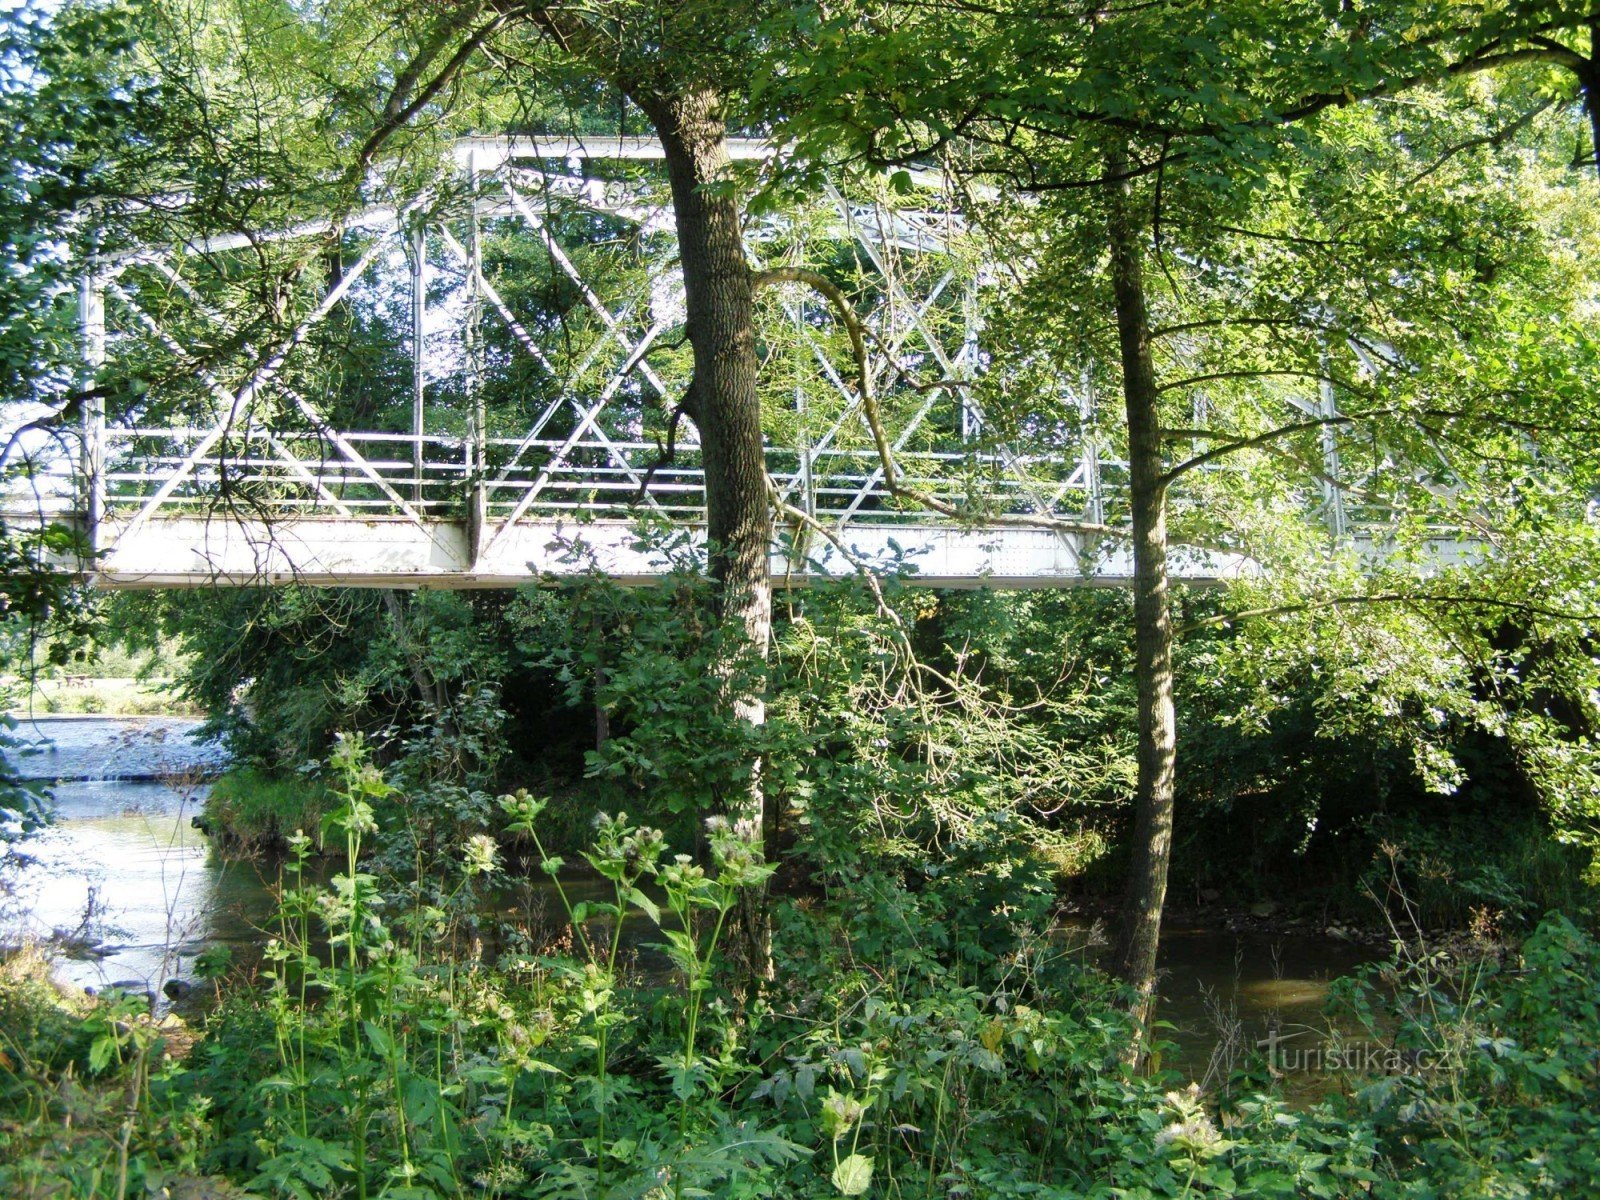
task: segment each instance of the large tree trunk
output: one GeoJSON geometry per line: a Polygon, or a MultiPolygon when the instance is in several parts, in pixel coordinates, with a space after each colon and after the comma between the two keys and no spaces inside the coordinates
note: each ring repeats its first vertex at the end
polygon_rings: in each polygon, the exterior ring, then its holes
{"type": "Polygon", "coordinates": [[[1142,240],[1120,154],[1109,156],[1105,194],[1113,289],[1119,335],[1127,429],[1134,553],[1135,663],[1139,733],[1136,815],[1121,931],[1114,970],[1139,993],[1138,1015],[1146,1021],[1152,1012],[1161,919],[1166,892],[1174,806],[1175,736],[1172,659],[1173,639],[1168,592],[1166,510],[1158,386],[1151,351],[1142,266],[1142,240]]]}
{"type": "MultiPolygon", "coordinates": [[[[719,612],[730,641],[723,668],[734,718],[757,727],[765,722],[764,690],[758,679],[769,647],[771,624],[770,552],[772,532],[766,482],[754,337],[752,273],[746,259],[739,201],[728,185],[731,170],[719,97],[707,88],[663,96],[635,97],[652,121],[663,144],[673,198],[687,302],[687,333],[693,348],[694,377],[686,410],[699,429],[705,481],[712,575],[718,583],[719,612]]],[[[770,933],[764,888],[749,888],[740,900],[735,931],[735,953],[750,976],[770,978],[770,933]]],[[[723,802],[730,820],[759,856],[763,847],[763,801],[759,760],[751,760],[749,780],[723,802]]]]}

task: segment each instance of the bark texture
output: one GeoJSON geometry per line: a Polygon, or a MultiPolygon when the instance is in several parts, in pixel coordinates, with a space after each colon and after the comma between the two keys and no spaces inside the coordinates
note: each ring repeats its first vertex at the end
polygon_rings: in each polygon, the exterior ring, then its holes
{"type": "Polygon", "coordinates": [[[1600,175],[1600,18],[1589,22],[1590,46],[1590,55],[1584,62],[1580,77],[1590,124],[1592,157],[1592,164],[1600,175]]]}
{"type": "Polygon", "coordinates": [[[1139,1017],[1149,1019],[1156,980],[1156,959],[1166,890],[1174,809],[1175,725],[1172,661],[1173,642],[1167,564],[1166,496],[1158,386],[1152,357],[1143,273],[1141,230],[1135,217],[1120,155],[1108,158],[1106,193],[1107,227],[1126,411],[1134,552],[1135,664],[1139,732],[1136,813],[1122,924],[1115,961],[1117,974],[1140,993],[1139,1017]]]}
{"type": "MultiPolygon", "coordinates": [[[[674,205],[687,305],[686,330],[693,349],[694,377],[686,410],[699,429],[704,470],[712,574],[718,585],[719,614],[733,634],[724,666],[734,718],[757,727],[765,723],[764,691],[755,679],[767,656],[771,629],[770,551],[772,531],[766,481],[754,330],[753,275],[746,258],[739,201],[731,186],[725,127],[718,95],[710,89],[690,89],[667,96],[636,97],[662,140],[674,205]]],[[[753,977],[770,978],[770,932],[764,888],[750,888],[740,897],[735,934],[744,968],[753,977]]],[[[722,800],[727,816],[744,838],[760,853],[765,826],[759,760],[752,762],[748,786],[722,800]]]]}

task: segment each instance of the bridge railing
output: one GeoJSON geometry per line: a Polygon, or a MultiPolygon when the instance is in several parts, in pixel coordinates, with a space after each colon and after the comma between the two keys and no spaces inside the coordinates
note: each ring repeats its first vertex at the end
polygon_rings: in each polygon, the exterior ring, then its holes
{"type": "MultiPolygon", "coordinates": [[[[486,439],[481,445],[464,435],[365,432],[292,432],[245,427],[212,439],[213,431],[199,428],[106,429],[103,434],[103,507],[108,518],[136,523],[162,516],[191,516],[222,511],[238,516],[422,521],[462,517],[476,505],[490,525],[554,516],[625,519],[647,513],[691,522],[704,516],[705,486],[698,445],[682,446],[668,463],[655,442],[598,439],[486,439]]],[[[1044,456],[1027,458],[972,448],[967,451],[903,451],[896,459],[902,483],[951,505],[984,505],[988,510],[1082,517],[1096,482],[1082,466],[1044,456]]],[[[817,449],[768,448],[766,466],[783,502],[831,525],[915,522],[939,515],[894,496],[875,449],[831,446],[817,449]]]]}

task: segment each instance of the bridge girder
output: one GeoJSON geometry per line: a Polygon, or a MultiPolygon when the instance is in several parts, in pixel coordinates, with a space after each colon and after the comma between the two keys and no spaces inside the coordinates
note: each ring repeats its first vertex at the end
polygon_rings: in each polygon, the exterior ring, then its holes
{"type": "MultiPolygon", "coordinates": [[[[614,575],[638,583],[661,571],[628,549],[630,514],[694,529],[704,507],[693,428],[684,427],[677,461],[663,462],[659,433],[682,384],[649,360],[683,318],[665,188],[636,170],[663,157],[653,139],[476,139],[457,145],[458,178],[408,202],[272,231],[217,234],[103,258],[79,295],[87,383],[145,348],[192,365],[210,420],[178,424],[153,418],[154,406],[107,421],[100,400],[85,405],[82,454],[58,482],[57,507],[85,530],[94,558],[79,568],[106,587],[299,581],[392,586],[504,586],[563,571],[548,549],[572,532],[599,539],[614,575]],[[192,268],[221,277],[231,254],[326,240],[336,232],[360,244],[298,319],[224,369],[185,344],[195,328],[218,344],[238,337],[192,268]],[[358,300],[372,311],[393,307],[410,358],[406,428],[346,429],[330,418],[302,361],[320,329],[358,300]],[[484,244],[514,228],[588,327],[580,344],[513,293],[489,264],[484,244]],[[538,379],[540,399],[519,429],[499,427],[483,396],[496,371],[538,379]],[[593,275],[596,241],[626,231],[638,271],[620,299],[593,275]],[[134,276],[158,279],[159,312],[134,276]]],[[[1130,580],[1124,547],[1070,529],[1107,523],[1126,467],[1096,438],[1092,390],[1059,399],[1078,412],[1079,443],[1048,455],[1025,456],[986,435],[984,414],[966,386],[982,372],[981,264],[960,254],[961,217],[933,205],[940,179],[921,172],[922,203],[891,203],[825,186],[817,211],[753,222],[749,242],[753,264],[817,243],[852,259],[874,297],[871,371],[887,400],[899,470],[920,489],[973,514],[957,523],[891,495],[825,306],[799,288],[779,291],[775,304],[799,367],[791,404],[773,406],[768,468],[781,512],[805,521],[804,553],[774,545],[775,580],[852,570],[851,563],[903,556],[925,581],[950,586],[1124,585],[1130,580]],[[1041,528],[983,528],[986,513],[1039,521],[1041,528]],[[935,382],[901,386],[924,367],[935,382]]],[[[1173,575],[1203,584],[1252,572],[1242,555],[1177,549],[1173,575]]],[[[1333,426],[1326,433],[1323,503],[1339,534],[1347,531],[1333,426]]],[[[736,161],[772,156],[768,143],[737,138],[729,147],[736,161]]],[[[1310,406],[1331,415],[1335,399],[1327,387],[1310,406]]]]}

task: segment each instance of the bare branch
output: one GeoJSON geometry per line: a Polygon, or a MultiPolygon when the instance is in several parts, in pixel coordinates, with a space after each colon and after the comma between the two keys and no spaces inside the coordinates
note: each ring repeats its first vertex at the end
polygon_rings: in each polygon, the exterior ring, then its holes
{"type": "Polygon", "coordinates": [[[640,483],[636,493],[630,502],[630,507],[636,506],[644,500],[654,476],[662,468],[675,462],[677,429],[683,416],[687,413],[691,418],[695,418],[696,380],[692,378],[683,396],[673,409],[669,417],[665,446],[660,448],[657,459],[648,468],[640,483]]]}
{"type": "Polygon", "coordinates": [[[1499,147],[1544,113],[1556,105],[1557,99],[1551,98],[1491,133],[1467,139],[1448,148],[1430,165],[1406,181],[1404,186],[1409,188],[1414,186],[1441,168],[1455,156],[1468,150],[1480,147],[1499,147]]]}

